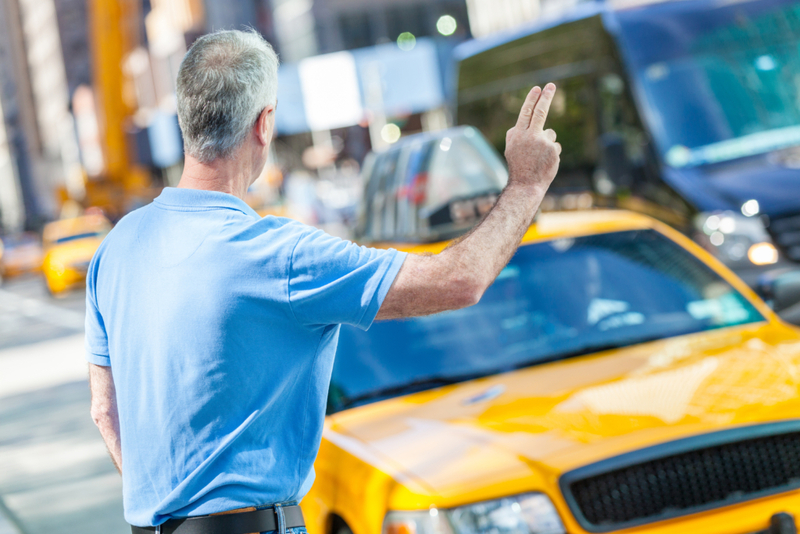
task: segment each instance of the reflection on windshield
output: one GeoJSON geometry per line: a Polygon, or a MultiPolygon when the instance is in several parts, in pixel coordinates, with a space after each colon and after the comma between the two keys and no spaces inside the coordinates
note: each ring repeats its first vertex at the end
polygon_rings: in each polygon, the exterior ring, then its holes
{"type": "Polygon", "coordinates": [[[758,2],[721,3],[714,7],[710,3],[666,4],[656,9],[636,10],[620,13],[626,50],[634,65],[654,133],[667,163],[674,167],[693,166],[730,160],[800,144],[800,3],[795,0],[762,0],[758,2]]]}
{"type": "Polygon", "coordinates": [[[650,229],[560,240],[523,246],[476,306],[423,318],[376,323],[367,333],[343,325],[331,384],[329,409],[333,412],[366,400],[384,398],[535,364],[651,340],[763,320],[751,304],[699,260],[667,238],[650,229]]]}

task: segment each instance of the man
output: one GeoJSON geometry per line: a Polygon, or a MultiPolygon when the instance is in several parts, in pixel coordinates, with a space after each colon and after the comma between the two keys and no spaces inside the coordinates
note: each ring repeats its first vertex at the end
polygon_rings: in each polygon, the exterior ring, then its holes
{"type": "Polygon", "coordinates": [[[260,218],[242,200],[249,186],[263,171],[273,133],[278,61],[270,46],[254,32],[225,31],[207,35],[195,43],[180,66],[177,85],[178,115],[185,142],[185,167],[178,188],[168,188],[150,205],[126,215],[103,242],[90,265],[87,280],[86,345],[92,395],[92,415],[122,476],[125,516],[135,531],[243,534],[303,526],[295,506],[313,483],[313,464],[320,443],[327,391],[340,323],[367,329],[374,320],[426,315],[474,305],[515,252],[557,170],[561,149],[552,130],[542,131],[556,86],[530,91],[515,127],[508,132],[506,153],[510,174],[509,184],[486,219],[464,239],[434,257],[358,247],[286,218],[260,218]]]}

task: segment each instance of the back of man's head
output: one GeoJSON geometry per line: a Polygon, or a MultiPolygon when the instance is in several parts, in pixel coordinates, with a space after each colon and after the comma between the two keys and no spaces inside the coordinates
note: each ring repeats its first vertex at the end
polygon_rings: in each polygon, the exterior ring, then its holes
{"type": "Polygon", "coordinates": [[[229,156],[241,146],[263,109],[276,103],[278,58],[270,45],[255,30],[245,31],[220,31],[203,36],[195,42],[181,63],[177,81],[177,101],[179,122],[183,134],[186,153],[204,163],[229,156]]]}

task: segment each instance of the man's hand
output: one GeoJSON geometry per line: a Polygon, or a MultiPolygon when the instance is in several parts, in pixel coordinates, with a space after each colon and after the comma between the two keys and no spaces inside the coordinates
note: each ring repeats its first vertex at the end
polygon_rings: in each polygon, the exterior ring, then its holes
{"type": "Polygon", "coordinates": [[[515,126],[507,132],[505,156],[509,166],[510,182],[546,190],[556,175],[560,161],[561,145],[556,142],[556,134],[552,129],[544,130],[545,123],[556,89],[555,85],[549,83],[543,91],[538,87],[534,87],[527,96],[515,126]]]}
{"type": "Polygon", "coordinates": [[[409,255],[397,276],[380,309],[377,318],[386,319],[426,315],[469,306],[475,304],[512,257],[538,209],[547,189],[557,173],[561,149],[552,130],[543,130],[556,89],[553,84],[548,84],[543,91],[537,87],[532,89],[525,100],[516,125],[508,132],[506,153],[510,176],[508,185],[492,210],[480,224],[464,237],[438,255],[432,256],[409,255]]]}

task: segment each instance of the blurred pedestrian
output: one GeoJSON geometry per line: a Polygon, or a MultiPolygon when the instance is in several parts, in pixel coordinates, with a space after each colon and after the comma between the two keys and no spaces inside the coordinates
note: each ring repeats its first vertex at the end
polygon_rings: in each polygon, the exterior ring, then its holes
{"type": "Polygon", "coordinates": [[[556,87],[534,88],[526,100],[516,126],[507,135],[510,182],[491,213],[469,235],[440,254],[428,257],[356,246],[292,220],[275,217],[260,218],[241,198],[264,170],[275,123],[278,59],[268,44],[255,32],[223,31],[204,36],[195,43],[181,64],[177,81],[178,113],[185,144],[185,166],[178,188],[166,188],[154,202],[125,216],[106,238],[90,265],[87,283],[86,347],[90,370],[93,417],[122,476],[125,516],[135,532],[238,534],[305,528],[298,503],[314,481],[313,463],[320,444],[328,386],[341,323],[367,329],[374,320],[425,315],[475,304],[515,251],[558,167],[560,148],[552,131],[542,131],[556,87]]]}

